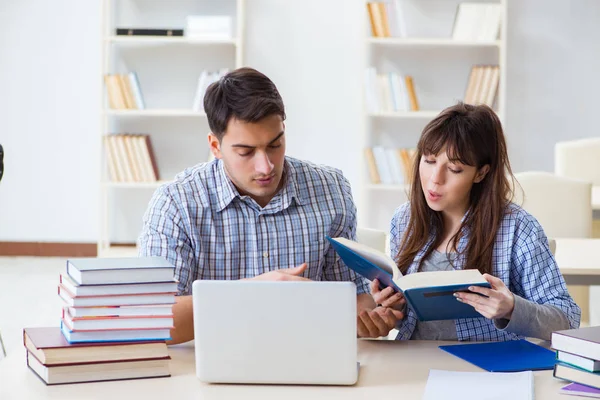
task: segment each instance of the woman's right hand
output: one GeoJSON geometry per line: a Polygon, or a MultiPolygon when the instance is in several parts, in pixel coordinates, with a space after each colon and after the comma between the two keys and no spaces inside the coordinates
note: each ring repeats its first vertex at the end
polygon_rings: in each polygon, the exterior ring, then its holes
{"type": "Polygon", "coordinates": [[[371,290],[371,294],[376,304],[381,306],[386,307],[392,308],[399,311],[403,311],[405,307],[406,301],[402,293],[393,291],[395,290],[391,287],[388,287],[382,290],[379,289],[381,283],[376,279],[371,282],[370,288],[371,290]]]}

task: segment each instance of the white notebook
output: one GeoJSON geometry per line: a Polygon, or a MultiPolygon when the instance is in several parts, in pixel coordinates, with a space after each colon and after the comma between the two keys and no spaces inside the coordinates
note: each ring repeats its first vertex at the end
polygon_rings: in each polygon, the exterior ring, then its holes
{"type": "Polygon", "coordinates": [[[462,400],[474,396],[479,400],[534,400],[534,377],[532,371],[509,373],[477,372],[462,372],[438,370],[430,370],[423,400],[462,400]]]}

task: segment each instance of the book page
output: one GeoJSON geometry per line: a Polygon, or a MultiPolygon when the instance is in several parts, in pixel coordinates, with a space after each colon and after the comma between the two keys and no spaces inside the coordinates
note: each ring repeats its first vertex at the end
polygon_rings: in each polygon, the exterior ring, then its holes
{"type": "Polygon", "coordinates": [[[394,282],[404,291],[415,288],[443,286],[469,284],[478,284],[487,283],[482,274],[478,270],[472,269],[467,270],[436,271],[430,272],[418,272],[410,274],[394,279],[394,282]]]}
{"type": "Polygon", "coordinates": [[[534,400],[534,376],[532,371],[512,373],[472,372],[461,372],[437,370],[431,369],[429,375],[423,400],[464,400],[471,397],[481,400],[503,399],[518,400],[534,400]]]}

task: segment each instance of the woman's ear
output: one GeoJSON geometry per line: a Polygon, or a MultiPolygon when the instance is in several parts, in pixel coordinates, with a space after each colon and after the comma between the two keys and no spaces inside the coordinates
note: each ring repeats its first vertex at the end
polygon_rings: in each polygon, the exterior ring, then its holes
{"type": "Polygon", "coordinates": [[[474,182],[475,183],[480,183],[485,177],[489,171],[490,170],[490,166],[487,164],[486,164],[479,169],[475,177],[474,182]]]}

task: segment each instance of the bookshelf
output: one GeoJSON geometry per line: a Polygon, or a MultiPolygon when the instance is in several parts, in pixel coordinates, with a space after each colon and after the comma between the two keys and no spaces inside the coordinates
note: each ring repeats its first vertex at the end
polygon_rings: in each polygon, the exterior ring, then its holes
{"type": "MultiPolygon", "coordinates": [[[[367,72],[362,78],[364,105],[364,148],[382,147],[386,149],[414,148],[424,126],[443,109],[465,98],[472,67],[478,65],[498,65],[499,71],[494,107],[501,120],[505,124],[507,0],[478,0],[477,3],[487,3],[500,14],[497,36],[484,38],[473,33],[472,37],[459,37],[454,29],[458,19],[459,4],[467,2],[458,0],[434,0],[430,1],[408,0],[386,0],[387,13],[391,11],[394,21],[389,21],[389,33],[382,35],[382,31],[372,27],[373,15],[368,1],[363,7],[365,25],[366,69],[373,67],[377,74],[376,79],[367,72]],[[389,75],[393,108],[380,106],[373,108],[373,98],[380,95],[368,89],[374,81],[377,86],[380,74],[389,75]],[[408,95],[403,108],[394,93],[408,91],[406,83],[402,80],[405,75],[412,75],[419,111],[414,111],[408,95]]],[[[374,183],[369,168],[369,158],[363,155],[362,182],[360,193],[359,226],[389,231],[389,226],[394,210],[408,199],[409,186],[405,179],[388,182],[374,183]]],[[[384,96],[390,94],[383,89],[384,96]]],[[[391,164],[390,157],[386,157],[391,164]]]]}
{"type": "MultiPolygon", "coordinates": [[[[205,140],[209,130],[205,112],[193,108],[200,76],[203,70],[216,72],[224,68],[230,70],[244,66],[245,0],[226,0],[217,2],[210,0],[174,0],[170,2],[151,2],[135,0],[102,0],[102,59],[101,138],[97,141],[101,147],[100,206],[100,229],[97,247],[99,257],[136,256],[135,242],[142,227],[144,213],[155,190],[186,168],[207,160],[209,150],[205,140]],[[158,180],[146,181],[116,180],[109,167],[110,147],[106,147],[105,134],[116,140],[122,134],[148,135],[159,174],[158,180]],[[106,75],[124,75],[135,71],[145,107],[112,108],[104,79],[106,75]],[[231,16],[231,37],[186,36],[186,20],[187,16],[231,16]],[[163,29],[184,29],[184,36],[116,36],[116,27],[163,29]]],[[[127,156],[135,158],[138,154],[138,148],[127,147],[127,156]]]]}

